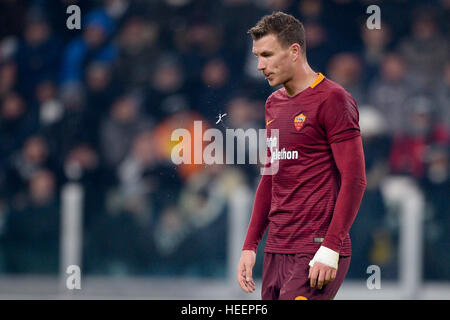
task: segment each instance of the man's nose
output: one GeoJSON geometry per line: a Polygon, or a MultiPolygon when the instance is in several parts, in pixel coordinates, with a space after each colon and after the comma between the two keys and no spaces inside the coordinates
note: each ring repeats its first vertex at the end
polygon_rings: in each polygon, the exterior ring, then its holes
{"type": "Polygon", "coordinates": [[[258,60],[258,64],[257,68],[258,70],[263,71],[266,67],[265,63],[260,59],[258,60]]]}

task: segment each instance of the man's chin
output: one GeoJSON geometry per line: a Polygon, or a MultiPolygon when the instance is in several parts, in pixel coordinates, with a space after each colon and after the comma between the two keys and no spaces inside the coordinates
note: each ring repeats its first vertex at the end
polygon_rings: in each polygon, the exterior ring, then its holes
{"type": "Polygon", "coordinates": [[[268,83],[271,87],[276,87],[280,85],[282,84],[280,83],[279,82],[274,80],[275,79],[267,79],[268,83]]]}

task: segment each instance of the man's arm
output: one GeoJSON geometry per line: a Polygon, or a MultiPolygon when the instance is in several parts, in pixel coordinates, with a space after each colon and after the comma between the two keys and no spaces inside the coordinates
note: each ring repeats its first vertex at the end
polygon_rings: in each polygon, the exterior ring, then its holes
{"type": "Polygon", "coordinates": [[[252,276],[252,270],[256,260],[256,253],[258,245],[266,230],[268,225],[268,215],[270,211],[271,203],[272,177],[269,175],[263,175],[258,186],[255,197],[251,218],[238,267],[237,275],[239,283],[242,289],[248,293],[255,291],[255,285],[252,276]]]}
{"type": "Polygon", "coordinates": [[[361,137],[359,136],[352,139],[336,143],[331,144],[333,155],[341,177],[341,184],[332,219],[326,235],[322,244],[324,246],[338,252],[341,250],[344,241],[354,221],[360,206],[366,186],[365,164],[362,141],[361,137]]]}
{"type": "Polygon", "coordinates": [[[251,218],[243,248],[243,250],[252,250],[256,252],[258,245],[264,234],[268,225],[268,216],[270,209],[271,205],[272,183],[272,176],[268,175],[263,175],[258,186],[255,197],[251,218]]]}
{"type": "Polygon", "coordinates": [[[365,165],[363,149],[361,137],[358,136],[351,139],[331,144],[332,152],[341,177],[341,184],[332,219],[326,235],[322,244],[310,264],[311,267],[310,272],[311,286],[314,287],[317,279],[318,288],[322,288],[322,285],[334,280],[337,268],[337,264],[340,250],[354,220],[358,211],[364,192],[366,185],[365,165]]]}

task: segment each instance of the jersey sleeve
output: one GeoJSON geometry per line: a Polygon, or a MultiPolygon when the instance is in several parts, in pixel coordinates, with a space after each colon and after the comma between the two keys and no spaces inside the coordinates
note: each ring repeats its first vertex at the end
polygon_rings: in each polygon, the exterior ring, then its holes
{"type": "Polygon", "coordinates": [[[329,144],[344,141],[355,137],[360,136],[359,117],[356,101],[344,90],[336,90],[331,92],[321,106],[320,112],[322,125],[325,130],[327,139],[329,144]]]}
{"type": "Polygon", "coordinates": [[[335,251],[340,252],[345,239],[349,232],[351,226],[355,219],[360,206],[367,183],[365,171],[365,163],[363,147],[361,137],[358,137],[337,143],[331,144],[334,159],[341,177],[341,187],[336,202],[331,222],[322,245],[335,251]]]}
{"type": "Polygon", "coordinates": [[[261,179],[257,189],[254,201],[251,217],[243,247],[243,250],[252,250],[256,252],[259,243],[264,235],[267,228],[269,222],[268,217],[270,211],[271,205],[271,197],[272,181],[272,177],[268,175],[264,175],[261,179]]]}

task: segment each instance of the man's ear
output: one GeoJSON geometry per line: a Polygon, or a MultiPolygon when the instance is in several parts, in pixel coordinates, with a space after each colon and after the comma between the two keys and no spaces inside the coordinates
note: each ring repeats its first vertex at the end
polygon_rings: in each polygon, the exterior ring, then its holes
{"type": "Polygon", "coordinates": [[[297,43],[295,43],[290,46],[290,50],[293,61],[294,62],[298,60],[301,55],[301,46],[297,43]]]}

